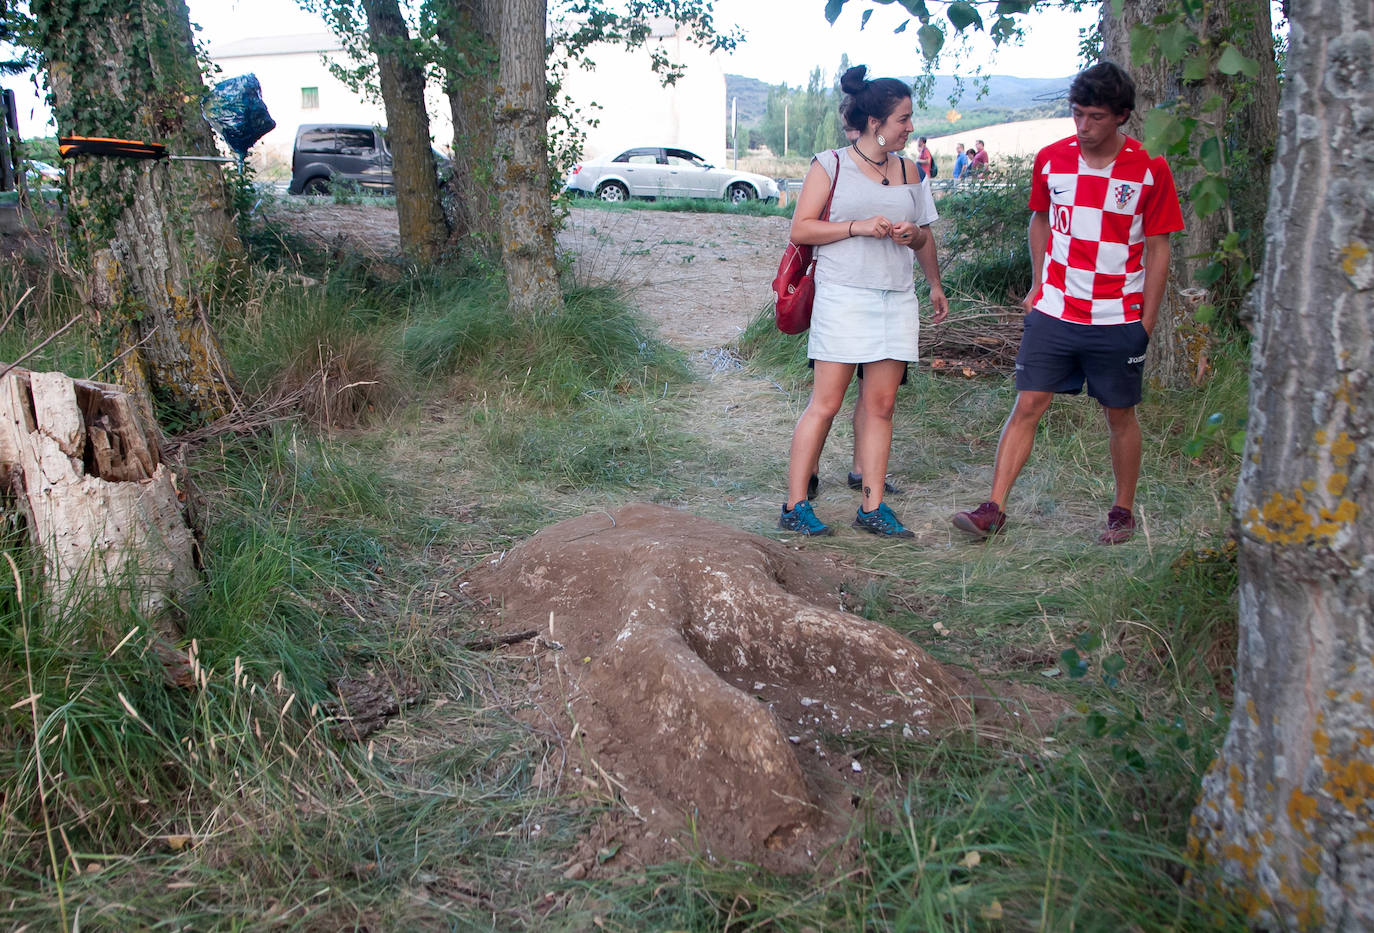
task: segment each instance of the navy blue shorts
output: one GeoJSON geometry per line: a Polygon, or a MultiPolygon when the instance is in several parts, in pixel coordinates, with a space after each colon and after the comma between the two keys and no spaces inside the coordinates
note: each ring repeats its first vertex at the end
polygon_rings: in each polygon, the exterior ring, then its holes
{"type": "Polygon", "coordinates": [[[1025,327],[1016,362],[1016,386],[1018,390],[1078,394],[1086,383],[1089,395],[1108,408],[1132,408],[1142,400],[1144,361],[1149,338],[1142,324],[1136,322],[1114,325],[1087,325],[1067,322],[1033,310],[1025,319],[1025,327]]]}

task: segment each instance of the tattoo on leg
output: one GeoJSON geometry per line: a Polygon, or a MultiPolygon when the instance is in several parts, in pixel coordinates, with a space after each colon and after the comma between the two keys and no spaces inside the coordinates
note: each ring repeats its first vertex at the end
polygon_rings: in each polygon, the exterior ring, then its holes
{"type": "Polygon", "coordinates": [[[872,489],[869,485],[865,484],[863,488],[863,495],[865,499],[869,498],[872,493],[872,489]]]}

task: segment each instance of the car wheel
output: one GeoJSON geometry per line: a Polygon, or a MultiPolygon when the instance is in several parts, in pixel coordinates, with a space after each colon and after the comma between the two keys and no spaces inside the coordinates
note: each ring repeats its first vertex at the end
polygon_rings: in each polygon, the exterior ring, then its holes
{"type": "Polygon", "coordinates": [[[302,194],[309,196],[324,196],[330,194],[330,187],[327,178],[317,176],[309,179],[302,187],[302,194]]]}
{"type": "Polygon", "coordinates": [[[757,195],[753,188],[746,184],[742,183],[736,183],[731,185],[727,192],[727,197],[732,203],[737,204],[756,199],[757,195]]]}
{"type": "Polygon", "coordinates": [[[623,202],[628,200],[629,194],[627,188],[623,185],[617,182],[607,182],[598,189],[597,194],[602,201],[611,202],[623,202]]]}

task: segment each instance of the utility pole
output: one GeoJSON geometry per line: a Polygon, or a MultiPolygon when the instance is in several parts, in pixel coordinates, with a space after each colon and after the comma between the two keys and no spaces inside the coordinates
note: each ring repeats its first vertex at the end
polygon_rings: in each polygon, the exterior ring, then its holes
{"type": "Polygon", "coordinates": [[[783,155],[785,158],[788,152],[789,118],[789,113],[790,103],[785,102],[784,109],[784,148],[783,155]]]}
{"type": "Polygon", "coordinates": [[[739,148],[738,143],[737,108],[737,97],[733,97],[731,105],[732,120],[731,127],[731,138],[733,154],[733,159],[732,168],[738,169],[738,152],[739,148]]]}

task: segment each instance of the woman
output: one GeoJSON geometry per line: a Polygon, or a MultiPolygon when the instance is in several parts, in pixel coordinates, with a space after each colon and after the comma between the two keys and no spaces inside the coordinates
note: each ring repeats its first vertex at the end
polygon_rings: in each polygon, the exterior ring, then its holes
{"type": "Polygon", "coordinates": [[[913,251],[930,283],[936,324],[947,316],[948,306],[940,284],[934,241],[926,227],[936,218],[928,190],[920,185],[917,165],[899,155],[912,131],[911,88],[895,78],[865,79],[866,65],[849,69],[841,79],[841,116],[860,136],[842,150],[818,154],[811,163],[794,215],[790,236],[796,243],[817,246],[816,284],[808,351],[815,367],[812,396],[795,429],[790,454],[787,497],[778,523],[783,529],[807,535],[831,535],[832,529],[817,518],[806,495],[812,470],[858,363],[864,367],[864,387],[856,414],[856,452],[863,473],[862,502],[853,524],[858,529],[890,537],[913,537],[882,499],[890,449],[895,396],[908,362],[917,360],[918,304],[914,290],[913,251]],[[828,220],[820,220],[837,171],[828,220]]]}

